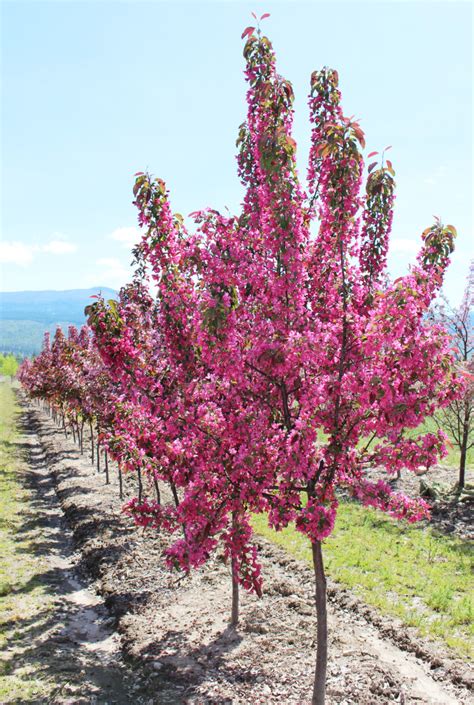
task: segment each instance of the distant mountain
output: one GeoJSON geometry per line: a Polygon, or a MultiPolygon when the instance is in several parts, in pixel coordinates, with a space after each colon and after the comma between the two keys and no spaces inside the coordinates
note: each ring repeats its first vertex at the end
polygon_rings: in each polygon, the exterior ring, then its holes
{"type": "Polygon", "coordinates": [[[91,297],[100,293],[106,298],[116,298],[116,291],[107,287],[95,287],[88,289],[78,289],[62,291],[28,291],[0,293],[0,352],[11,352],[26,355],[36,354],[41,349],[44,332],[47,330],[53,333],[59,324],[65,331],[69,325],[79,326],[85,323],[84,308],[91,303],[91,297]]]}
{"type": "Polygon", "coordinates": [[[0,320],[24,320],[48,323],[54,323],[58,321],[69,321],[75,324],[80,324],[84,322],[84,307],[90,303],[90,298],[100,292],[106,298],[112,298],[116,296],[116,292],[112,289],[105,287],[95,287],[88,289],[77,289],[61,291],[31,291],[9,292],[0,293],[0,320]]]}

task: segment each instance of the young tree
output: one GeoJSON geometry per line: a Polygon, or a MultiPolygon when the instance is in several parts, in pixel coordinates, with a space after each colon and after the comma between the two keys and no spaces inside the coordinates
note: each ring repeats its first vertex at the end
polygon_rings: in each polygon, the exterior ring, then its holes
{"type": "Polygon", "coordinates": [[[434,313],[434,319],[442,323],[452,338],[456,360],[464,377],[464,393],[459,398],[453,399],[449,405],[437,413],[436,417],[441,427],[447,430],[460,452],[458,484],[459,488],[463,488],[465,484],[465,477],[467,453],[474,445],[474,335],[473,331],[474,301],[474,262],[471,262],[463,298],[459,308],[453,308],[446,300],[442,306],[437,306],[434,313]]]}
{"type": "MultiPolygon", "coordinates": [[[[309,98],[312,139],[306,194],[296,172],[296,145],[291,135],[293,89],[277,72],[270,40],[248,27],[245,47],[248,113],[239,135],[239,175],[247,190],[241,215],[227,218],[212,210],[195,213],[198,234],[188,237],[180,217],[172,215],[164,182],[139,173],[134,190],[144,232],[142,251],[154,273],[170,325],[169,338],[186,336],[186,345],[176,347],[183,375],[205,394],[189,399],[183,427],[184,438],[196,425],[193,413],[212,421],[204,428],[218,441],[219,455],[208,439],[200,445],[205,461],[186,478],[198,481],[199,493],[188,496],[199,507],[202,492],[211,500],[213,486],[223,512],[265,512],[276,530],[292,523],[311,540],[315,575],[318,640],[313,705],[324,704],[327,654],[326,596],[321,543],[333,530],[338,504],[337,490],[343,487],[364,503],[413,522],[428,515],[426,503],[395,493],[386,482],[371,483],[364,475],[369,464],[385,465],[388,472],[432,464],[444,449],[444,433],[423,434],[414,439],[405,434],[455,398],[459,385],[446,332],[426,320],[426,312],[441,283],[453,246],[455,229],[438,221],[424,232],[418,262],[408,275],[385,286],[387,252],[393,206],[394,170],[384,155],[370,166],[364,197],[361,193],[364,138],[360,125],[342,115],[337,73],[328,69],[313,73],[309,98]],[[312,222],[320,226],[315,237],[311,230],[312,222]],[[183,352],[194,350],[194,362],[183,352]],[[327,441],[318,441],[322,431],[327,441]]],[[[192,468],[192,453],[181,444],[183,467],[192,468]]]]}
{"type": "MultiPolygon", "coordinates": [[[[337,73],[326,68],[312,75],[309,103],[312,128],[307,191],[301,186],[296,167],[296,144],[292,136],[293,96],[292,85],[278,74],[271,42],[250,26],[245,47],[248,113],[239,133],[238,171],[246,192],[241,214],[227,217],[210,208],[193,214],[197,233],[189,235],[179,214],[173,214],[164,182],[139,172],[133,192],[144,234],[136,255],[142,269],[150,271],[159,290],[156,308],[137,289],[124,292],[118,304],[99,302],[90,313],[103,360],[109,361],[120,396],[111,437],[119,441],[119,453],[130,453],[130,467],[141,467],[175,488],[175,507],[135,500],[127,507],[137,523],[184,534],[166,551],[169,564],[186,570],[203,564],[221,541],[232,563],[234,582],[261,594],[261,577],[249,519],[252,512],[267,513],[270,525],[278,530],[292,523],[312,542],[317,620],[317,654],[312,704],[324,704],[327,657],[326,587],[321,544],[334,528],[340,490],[397,518],[413,521],[429,516],[426,503],[397,494],[386,481],[370,482],[365,475],[369,465],[385,466],[389,473],[431,465],[444,450],[444,433],[409,435],[424,419],[455,400],[461,390],[446,329],[428,320],[427,311],[442,283],[456,233],[438,220],[423,232],[417,263],[406,276],[387,284],[386,260],[393,208],[394,170],[384,153],[370,164],[365,179],[363,162],[364,136],[358,123],[343,116],[337,73]]],[[[62,348],[60,339],[52,351],[47,348],[32,375],[39,391],[61,401],[69,393],[48,377],[62,348]]]]}

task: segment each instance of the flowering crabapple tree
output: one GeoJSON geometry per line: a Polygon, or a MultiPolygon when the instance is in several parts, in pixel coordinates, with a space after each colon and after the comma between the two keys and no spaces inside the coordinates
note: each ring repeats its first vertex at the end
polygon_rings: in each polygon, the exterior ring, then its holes
{"type": "MultiPolygon", "coordinates": [[[[438,221],[424,231],[417,263],[406,276],[388,284],[386,264],[395,186],[392,162],[377,154],[364,176],[364,135],[359,124],[343,115],[337,72],[326,68],[312,74],[309,100],[311,143],[306,189],[296,169],[296,144],[292,136],[293,94],[291,84],[277,73],[271,41],[252,26],[244,31],[248,111],[238,139],[238,173],[246,191],[241,213],[230,218],[210,209],[193,213],[197,233],[189,235],[179,214],[173,216],[165,182],[139,172],[134,191],[144,235],[139,252],[157,281],[164,316],[168,319],[166,336],[187,387],[179,413],[186,436],[197,425],[203,427],[180,443],[181,464],[175,472],[185,474],[190,485],[205,477],[198,494],[187,495],[198,507],[204,492],[210,512],[217,506],[211,488],[218,494],[220,515],[266,512],[270,525],[278,531],[291,523],[311,541],[316,586],[317,653],[312,705],[324,704],[327,657],[326,587],[321,544],[335,526],[339,488],[394,517],[415,521],[429,516],[426,503],[396,493],[386,481],[370,482],[365,475],[370,465],[384,466],[388,473],[432,465],[445,449],[443,432],[412,437],[407,432],[456,397],[459,386],[445,329],[428,321],[426,313],[443,280],[456,232],[438,221]],[[196,471],[194,452],[198,446],[205,460],[196,471]],[[211,442],[201,430],[205,429],[217,440],[211,442]]],[[[249,585],[254,587],[260,571],[255,566],[249,585]]]]}
{"type": "MultiPolygon", "coordinates": [[[[126,505],[126,510],[140,526],[166,530],[171,535],[181,529],[183,535],[165,553],[168,564],[186,571],[208,559],[219,541],[223,541],[232,566],[232,625],[238,622],[238,584],[245,581],[254,551],[247,552],[244,539],[251,531],[242,516],[232,515],[231,527],[225,532],[227,502],[222,502],[219,497],[229,494],[223,489],[227,478],[221,471],[221,456],[217,449],[225,443],[225,432],[217,439],[216,432],[228,429],[226,425],[214,423],[209,398],[220,396],[219,414],[225,413],[222,390],[218,392],[200,367],[195,348],[190,344],[183,321],[179,322],[177,307],[168,308],[167,297],[179,290],[177,281],[172,287],[162,281],[156,306],[142,283],[136,281],[121,291],[117,302],[99,300],[87,309],[89,323],[95,332],[95,340],[103,360],[120,389],[116,421],[108,435],[107,446],[114,457],[127,469],[151,479],[156,488],[157,500],[144,499],[141,494],[126,505]],[[163,503],[158,482],[164,482],[171,491],[172,504],[163,503]],[[220,475],[221,491],[217,492],[217,479],[220,475]],[[204,398],[207,402],[205,409],[201,403],[204,398]]],[[[179,296],[188,302],[192,290],[182,285],[179,296]]],[[[163,266],[167,256],[163,253],[163,266]]]]}
{"type": "MultiPolygon", "coordinates": [[[[112,420],[103,434],[103,441],[108,451],[118,463],[120,487],[122,497],[122,468],[136,472],[138,480],[138,498],[141,502],[143,492],[142,475],[143,468],[153,459],[153,428],[152,419],[153,399],[157,392],[156,387],[158,368],[155,364],[155,348],[153,318],[154,302],[143,285],[135,282],[121,289],[117,300],[106,301],[99,295],[96,302],[85,309],[90,327],[94,334],[94,344],[118,392],[112,420]]],[[[156,493],[159,498],[159,486],[156,484],[156,493]]]]}
{"type": "MultiPolygon", "coordinates": [[[[52,342],[46,333],[42,351],[33,361],[25,360],[20,369],[19,377],[22,384],[32,398],[41,398],[47,402],[54,419],[59,418],[62,422],[64,429],[69,425],[83,450],[83,433],[84,423],[89,423],[91,430],[92,463],[94,461],[93,424],[97,429],[98,440],[96,459],[99,470],[99,433],[111,420],[111,411],[114,407],[114,386],[92,343],[91,330],[84,326],[79,330],[70,325],[67,338],[61,329],[57,329],[52,342]]],[[[108,483],[108,467],[106,459],[106,477],[108,483]]]]}

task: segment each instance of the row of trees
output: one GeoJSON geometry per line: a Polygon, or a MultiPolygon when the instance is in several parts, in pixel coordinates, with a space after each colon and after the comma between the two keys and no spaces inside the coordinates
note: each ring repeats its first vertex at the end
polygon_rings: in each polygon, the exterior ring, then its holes
{"type": "Polygon", "coordinates": [[[321,544],[335,526],[340,489],[394,517],[415,521],[429,516],[425,502],[396,493],[387,481],[371,482],[365,476],[370,465],[384,466],[389,474],[431,465],[445,452],[445,433],[412,434],[425,418],[454,402],[463,389],[446,329],[426,315],[440,289],[456,232],[438,221],[424,231],[416,266],[404,277],[389,283],[385,269],[395,187],[392,163],[376,152],[367,176],[363,168],[364,135],[359,124],[343,115],[337,73],[326,68],[312,74],[309,100],[311,135],[307,187],[303,189],[296,167],[296,145],[292,136],[293,96],[292,85],[277,73],[271,41],[253,28],[247,28],[245,48],[248,114],[238,136],[238,171],[246,191],[241,213],[230,217],[210,208],[190,215],[196,227],[189,233],[182,216],[172,211],[166,183],[143,172],[136,175],[134,194],[143,236],[135,251],[137,275],[114,302],[100,299],[87,308],[89,328],[58,335],[35,360],[22,365],[21,380],[30,393],[49,400],[78,430],[88,421],[98,427],[100,442],[125,470],[137,474],[140,493],[124,507],[138,525],[166,531],[175,538],[165,552],[168,565],[188,571],[203,564],[220,545],[232,567],[232,622],[238,620],[238,585],[262,595],[262,577],[249,517],[263,512],[276,531],[292,523],[312,544],[317,618],[317,654],[312,704],[324,704],[327,654],[326,591],[321,544]],[[143,480],[154,489],[154,498],[143,494],[143,480]],[[157,297],[150,296],[146,281],[153,279],[157,297]]]}

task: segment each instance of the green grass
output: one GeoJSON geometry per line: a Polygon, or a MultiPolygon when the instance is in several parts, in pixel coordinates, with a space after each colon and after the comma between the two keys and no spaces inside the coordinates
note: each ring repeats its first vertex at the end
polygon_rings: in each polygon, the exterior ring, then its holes
{"type": "Polygon", "coordinates": [[[18,410],[12,388],[8,383],[0,383],[0,604],[0,703],[38,701],[45,701],[56,687],[49,675],[45,675],[28,655],[33,637],[40,634],[48,618],[53,598],[49,595],[40,577],[45,569],[43,560],[35,552],[33,536],[34,527],[25,534],[23,530],[25,520],[31,521],[29,510],[29,494],[20,481],[19,472],[24,461],[20,456],[17,444],[18,436],[15,425],[18,410]]]}
{"type": "MultiPolygon", "coordinates": [[[[324,543],[324,553],[327,574],[340,584],[351,589],[368,604],[389,615],[400,618],[406,625],[416,627],[421,635],[441,640],[459,656],[465,658],[474,657],[474,631],[473,627],[474,609],[473,551],[467,542],[436,534],[433,530],[392,520],[377,510],[368,509],[352,502],[341,502],[334,532],[324,543]]],[[[309,541],[291,527],[277,533],[269,528],[264,514],[253,518],[253,525],[257,532],[286,549],[296,557],[311,563],[311,551],[309,541]]]]}

